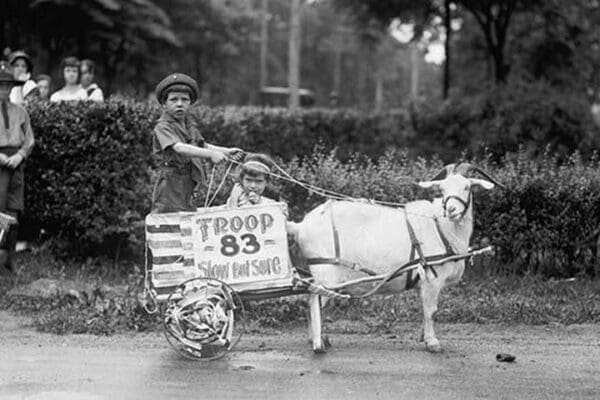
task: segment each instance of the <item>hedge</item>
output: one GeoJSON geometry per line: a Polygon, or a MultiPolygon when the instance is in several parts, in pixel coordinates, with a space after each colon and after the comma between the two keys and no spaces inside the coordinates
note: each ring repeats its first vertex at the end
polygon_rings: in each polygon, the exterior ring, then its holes
{"type": "MultiPolygon", "coordinates": [[[[112,101],[101,104],[30,104],[29,109],[37,142],[31,158],[27,162],[26,213],[22,223],[29,238],[36,236],[42,228],[51,239],[65,244],[70,254],[88,254],[101,251],[113,256],[126,243],[143,244],[142,218],[148,212],[153,168],[150,156],[150,133],[159,111],[154,105],[112,101]]],[[[218,108],[200,108],[196,112],[208,141],[276,154],[283,168],[299,180],[352,196],[402,202],[432,195],[417,188],[413,181],[430,177],[443,165],[439,159],[426,160],[409,157],[410,151],[391,151],[376,160],[365,156],[351,156],[352,152],[369,146],[374,154],[384,154],[386,149],[398,147],[400,135],[388,127],[403,126],[401,114],[382,116],[365,116],[348,111],[307,110],[294,114],[281,110],[218,108]],[[345,145],[342,157],[329,151],[333,144],[345,145]],[[304,158],[292,156],[300,148],[304,158]],[[323,146],[314,151],[314,146],[320,139],[323,146]],[[371,136],[365,132],[376,132],[381,137],[371,136]]],[[[586,161],[576,154],[565,161],[546,154],[537,162],[524,147],[515,157],[508,155],[495,164],[490,158],[477,161],[507,184],[507,190],[479,191],[476,195],[476,225],[474,241],[479,242],[485,238],[497,246],[496,260],[498,270],[509,272],[540,272],[555,276],[571,276],[578,273],[594,275],[596,229],[600,224],[600,185],[597,171],[600,166],[596,158],[586,161]]],[[[323,199],[301,187],[282,181],[274,181],[270,190],[289,202],[292,218],[297,220],[323,199]]],[[[217,203],[223,201],[232,182],[231,177],[217,199],[217,203]]],[[[223,165],[217,169],[217,181],[225,169],[223,165]]]]}

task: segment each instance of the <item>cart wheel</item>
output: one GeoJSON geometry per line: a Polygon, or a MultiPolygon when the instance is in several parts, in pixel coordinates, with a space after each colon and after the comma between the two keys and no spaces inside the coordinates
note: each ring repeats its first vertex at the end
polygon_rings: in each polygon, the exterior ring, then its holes
{"type": "Polygon", "coordinates": [[[179,285],[167,298],[163,315],[163,324],[167,341],[180,355],[188,359],[208,361],[221,358],[238,343],[244,333],[244,309],[239,295],[226,283],[217,279],[201,277],[188,280],[179,285]],[[239,333],[234,337],[234,322],[238,325],[237,329],[239,333]]]}

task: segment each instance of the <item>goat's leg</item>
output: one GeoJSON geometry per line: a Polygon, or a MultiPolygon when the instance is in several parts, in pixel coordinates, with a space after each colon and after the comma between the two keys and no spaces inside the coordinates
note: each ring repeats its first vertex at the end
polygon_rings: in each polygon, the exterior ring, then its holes
{"type": "Polygon", "coordinates": [[[325,353],[326,351],[322,338],[322,328],[321,307],[320,296],[315,294],[311,294],[309,302],[310,312],[310,320],[309,324],[311,331],[311,336],[313,347],[313,351],[316,353],[325,353]]]}
{"type": "Polygon", "coordinates": [[[431,352],[441,352],[441,346],[439,340],[436,338],[434,330],[433,319],[434,313],[437,311],[439,295],[443,286],[440,278],[430,277],[429,281],[422,282],[420,289],[423,308],[423,338],[427,350],[431,352]]]}

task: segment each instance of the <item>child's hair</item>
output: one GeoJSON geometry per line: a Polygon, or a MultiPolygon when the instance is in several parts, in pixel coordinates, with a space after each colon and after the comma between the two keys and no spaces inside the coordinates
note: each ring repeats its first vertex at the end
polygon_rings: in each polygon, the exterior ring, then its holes
{"type": "Polygon", "coordinates": [[[260,153],[251,153],[246,155],[243,161],[241,168],[240,175],[240,180],[246,175],[255,176],[264,175],[268,181],[273,163],[272,159],[268,155],[260,153]]]}
{"type": "Polygon", "coordinates": [[[66,67],[73,67],[78,69],[79,71],[80,65],[80,61],[75,57],[70,56],[72,57],[65,57],[61,63],[61,70],[63,70],[63,72],[66,67]]]}

